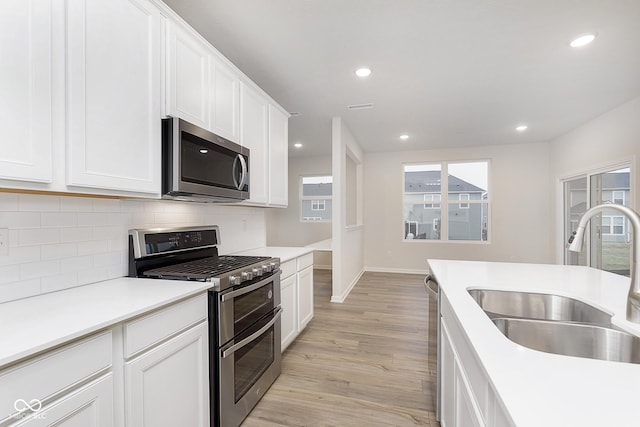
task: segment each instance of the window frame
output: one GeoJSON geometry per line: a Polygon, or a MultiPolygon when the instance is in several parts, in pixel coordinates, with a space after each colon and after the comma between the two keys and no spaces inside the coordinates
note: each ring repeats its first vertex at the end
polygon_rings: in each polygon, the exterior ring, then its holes
{"type": "Polygon", "coordinates": [[[322,217],[310,216],[304,216],[304,201],[311,201],[311,212],[326,212],[326,207],[327,201],[331,201],[333,198],[333,178],[331,174],[312,174],[310,175],[300,175],[298,184],[299,190],[299,221],[303,223],[331,223],[333,219],[322,219],[322,217]],[[332,185],[332,192],[331,196],[322,196],[318,195],[310,196],[304,196],[303,184],[304,178],[320,178],[322,177],[330,177],[332,185]],[[313,202],[322,202],[323,209],[313,209],[313,202]]]}
{"type": "MultiPolygon", "coordinates": [[[[404,162],[401,164],[402,182],[402,203],[404,206],[406,193],[405,190],[405,166],[440,166],[440,171],[441,189],[440,193],[431,193],[434,195],[439,195],[440,199],[437,207],[429,208],[429,203],[424,203],[424,209],[440,209],[440,217],[433,220],[439,220],[437,224],[433,221],[431,226],[434,230],[439,229],[439,239],[407,239],[404,233],[404,225],[407,221],[404,217],[404,211],[401,223],[403,228],[401,238],[402,242],[408,243],[412,242],[458,244],[491,244],[491,216],[492,208],[491,193],[492,183],[491,173],[492,163],[490,158],[483,158],[479,159],[435,161],[413,162],[404,162]],[[449,197],[448,185],[449,165],[465,164],[468,163],[487,163],[487,187],[481,197],[475,200],[471,198],[469,194],[469,200],[450,200],[449,197]],[[481,239],[475,240],[449,239],[449,216],[448,211],[450,206],[458,205],[461,209],[470,209],[471,205],[486,205],[486,215],[483,215],[481,222],[481,227],[487,226],[486,234],[484,228],[481,231],[481,239]],[[448,191],[441,191],[444,187],[448,191]],[[461,207],[463,205],[468,205],[468,207],[461,207]],[[482,240],[485,236],[487,240],[482,240]]],[[[426,196],[430,193],[422,193],[426,196]]],[[[467,194],[469,193],[457,193],[460,194],[467,194]]]]}

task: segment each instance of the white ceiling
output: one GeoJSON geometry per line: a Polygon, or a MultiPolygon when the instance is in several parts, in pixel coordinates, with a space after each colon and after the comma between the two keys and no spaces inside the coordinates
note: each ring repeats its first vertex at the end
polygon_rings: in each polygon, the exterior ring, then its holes
{"type": "Polygon", "coordinates": [[[301,115],[290,119],[290,152],[292,156],[329,154],[331,147],[331,116],[341,116],[365,151],[381,151],[549,141],[640,94],[640,0],[164,0],[171,7],[287,110],[301,115]],[[599,36],[589,47],[572,49],[567,45],[576,35],[595,31],[599,36]],[[355,77],[354,70],[362,65],[372,68],[372,75],[366,79],[355,77]],[[348,111],[347,105],[373,103],[374,109],[348,111]],[[529,130],[519,134],[513,129],[520,123],[529,124],[529,130]],[[406,142],[398,139],[403,132],[411,136],[406,142]],[[296,141],[305,145],[299,150],[292,147],[296,141]]]}

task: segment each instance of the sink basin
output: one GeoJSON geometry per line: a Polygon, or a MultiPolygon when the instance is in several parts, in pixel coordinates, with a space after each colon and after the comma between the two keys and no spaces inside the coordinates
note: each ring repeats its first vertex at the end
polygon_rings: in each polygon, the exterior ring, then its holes
{"type": "Polygon", "coordinates": [[[640,363],[640,338],[618,330],[592,325],[526,319],[506,318],[493,318],[493,322],[503,334],[513,342],[532,349],[555,354],[629,363],[640,363]]]}
{"type": "Polygon", "coordinates": [[[494,290],[488,289],[475,289],[467,291],[490,318],[503,317],[534,319],[554,321],[586,323],[608,327],[611,326],[611,315],[590,305],[572,298],[552,294],[494,290]]]}

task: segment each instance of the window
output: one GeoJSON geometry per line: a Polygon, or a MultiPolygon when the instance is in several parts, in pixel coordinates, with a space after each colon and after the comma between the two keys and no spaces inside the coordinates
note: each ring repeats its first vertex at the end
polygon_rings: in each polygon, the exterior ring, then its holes
{"type": "MultiPolygon", "coordinates": [[[[625,275],[630,275],[631,244],[630,239],[630,227],[626,218],[613,210],[605,210],[601,215],[597,215],[592,218],[587,229],[583,250],[579,254],[565,250],[565,265],[586,265],[612,272],[625,275]]],[[[576,230],[579,220],[589,207],[598,205],[608,201],[625,206],[629,206],[631,190],[630,167],[626,166],[590,172],[563,181],[564,191],[564,242],[576,230]]]]}
{"type": "Polygon", "coordinates": [[[302,222],[327,222],[331,221],[332,207],[332,176],[303,176],[300,180],[300,204],[301,208],[300,217],[302,222]]]}
{"type": "Polygon", "coordinates": [[[441,204],[437,203],[426,203],[429,202],[440,202],[440,194],[424,194],[424,202],[425,200],[424,208],[427,209],[439,209],[441,204]]]}
{"type": "Polygon", "coordinates": [[[403,165],[404,189],[403,197],[404,233],[404,240],[467,241],[487,241],[489,236],[488,232],[489,204],[488,177],[489,161],[475,161],[473,162],[452,162],[413,164],[403,165]]]}
{"type": "Polygon", "coordinates": [[[311,203],[311,209],[314,211],[324,211],[325,209],[325,200],[323,199],[321,200],[312,200],[311,203]]]}

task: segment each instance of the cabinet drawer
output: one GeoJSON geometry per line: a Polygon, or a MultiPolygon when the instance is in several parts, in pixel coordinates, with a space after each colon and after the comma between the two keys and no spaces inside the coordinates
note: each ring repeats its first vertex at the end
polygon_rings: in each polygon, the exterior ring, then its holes
{"type": "Polygon", "coordinates": [[[313,265],[313,253],[309,253],[307,254],[302,256],[298,258],[297,259],[297,271],[300,271],[312,265],[313,265]]]}
{"type": "Polygon", "coordinates": [[[205,293],[187,300],[153,312],[149,314],[129,322],[124,325],[124,357],[128,358],[145,349],[150,347],[179,332],[207,318],[207,294],[205,293]]]}
{"type": "Polygon", "coordinates": [[[280,267],[282,271],[281,278],[282,279],[286,278],[296,273],[296,260],[294,259],[288,261],[281,264],[280,267]]]}
{"type": "Polygon", "coordinates": [[[28,402],[32,402],[34,398],[45,404],[55,395],[107,368],[112,365],[112,336],[111,331],[106,331],[47,353],[0,372],[0,424],[8,417],[17,412],[14,405],[18,399],[28,402]]]}

